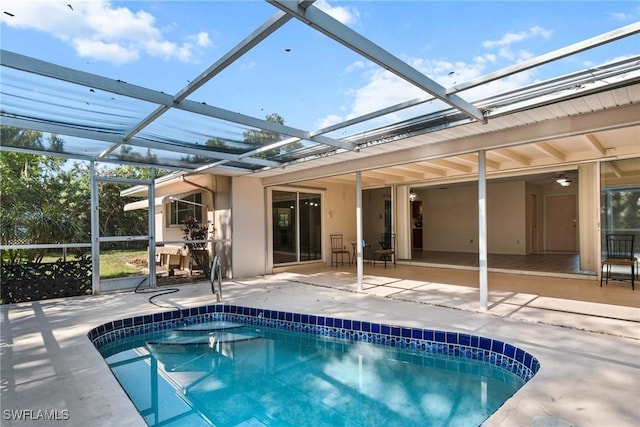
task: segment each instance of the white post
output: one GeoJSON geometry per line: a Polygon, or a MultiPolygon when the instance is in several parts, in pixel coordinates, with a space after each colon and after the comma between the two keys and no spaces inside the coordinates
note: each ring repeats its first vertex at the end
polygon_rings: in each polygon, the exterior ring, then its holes
{"type": "Polygon", "coordinates": [[[479,229],[479,272],[480,308],[486,311],[488,306],[488,276],[487,253],[487,223],[486,200],[486,153],[483,149],[478,152],[478,207],[479,229]]]}
{"type": "Polygon", "coordinates": [[[96,295],[100,294],[100,263],[99,258],[100,254],[99,225],[98,184],[95,176],[96,172],[95,167],[95,162],[91,160],[89,167],[91,188],[90,201],[91,240],[92,274],[92,293],[96,295]]]}
{"type": "Polygon", "coordinates": [[[363,251],[364,249],[362,243],[363,238],[362,221],[362,200],[361,177],[361,172],[356,170],[356,238],[357,242],[356,246],[357,280],[357,289],[361,292],[363,283],[363,251]]]}
{"type": "Polygon", "coordinates": [[[150,168],[150,183],[148,189],[148,254],[149,276],[149,287],[153,288],[157,287],[156,266],[155,262],[156,258],[156,250],[155,243],[156,239],[155,234],[156,233],[155,226],[155,188],[154,184],[155,178],[155,168],[150,168]]]}

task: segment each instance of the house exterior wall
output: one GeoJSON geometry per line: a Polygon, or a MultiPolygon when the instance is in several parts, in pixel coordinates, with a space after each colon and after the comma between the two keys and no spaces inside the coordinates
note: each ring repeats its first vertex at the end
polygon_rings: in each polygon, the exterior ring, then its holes
{"type": "Polygon", "coordinates": [[[267,273],[266,268],[266,220],[264,189],[259,179],[241,176],[232,178],[231,185],[231,221],[233,232],[232,254],[233,264],[233,277],[237,278],[250,277],[267,273]]]}
{"type": "Polygon", "coordinates": [[[324,262],[329,265],[331,261],[331,249],[330,234],[343,234],[343,242],[347,250],[351,251],[352,247],[351,243],[356,241],[356,200],[355,187],[350,185],[333,184],[328,186],[323,194],[324,235],[323,246],[324,262]]]}

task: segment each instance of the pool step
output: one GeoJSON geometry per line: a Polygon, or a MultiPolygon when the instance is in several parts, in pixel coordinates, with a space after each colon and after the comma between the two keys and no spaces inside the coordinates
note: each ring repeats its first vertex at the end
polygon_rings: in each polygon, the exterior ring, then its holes
{"type": "Polygon", "coordinates": [[[214,321],[208,322],[195,324],[187,326],[180,327],[173,329],[174,331],[185,332],[203,332],[224,330],[241,328],[247,326],[246,324],[239,323],[227,321],[214,321]]]}
{"type": "Polygon", "coordinates": [[[147,342],[147,346],[152,346],[156,349],[164,347],[171,348],[175,348],[179,346],[197,346],[206,345],[211,347],[217,343],[229,343],[252,340],[261,338],[261,336],[248,334],[227,332],[219,332],[207,335],[192,336],[174,337],[169,341],[155,341],[147,342]]]}

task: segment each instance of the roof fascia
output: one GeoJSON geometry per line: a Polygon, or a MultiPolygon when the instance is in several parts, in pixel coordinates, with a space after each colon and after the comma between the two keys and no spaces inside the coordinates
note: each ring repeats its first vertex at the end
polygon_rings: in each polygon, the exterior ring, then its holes
{"type": "Polygon", "coordinates": [[[432,159],[442,158],[484,150],[489,150],[544,141],[555,138],[560,138],[640,125],[640,104],[631,104],[622,107],[562,118],[549,122],[536,123],[484,134],[420,145],[412,148],[396,151],[389,151],[383,154],[317,167],[312,167],[294,172],[262,178],[262,185],[267,186],[288,184],[293,182],[324,178],[339,175],[432,159]]]}

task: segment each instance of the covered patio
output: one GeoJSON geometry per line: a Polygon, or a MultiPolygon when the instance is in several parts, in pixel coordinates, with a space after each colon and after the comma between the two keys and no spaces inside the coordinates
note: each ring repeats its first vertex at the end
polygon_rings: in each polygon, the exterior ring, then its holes
{"type": "MultiPolygon", "coordinates": [[[[542,363],[540,372],[511,398],[482,425],[489,426],[608,425],[633,426],[640,415],[634,397],[638,393],[640,322],[640,292],[633,293],[625,286],[610,283],[607,289],[600,289],[595,282],[570,279],[538,278],[492,273],[488,311],[478,312],[477,275],[470,272],[401,266],[395,268],[367,270],[363,290],[358,292],[354,271],[346,269],[312,269],[307,265],[272,275],[223,282],[223,303],[277,310],[287,310],[359,320],[382,321],[391,324],[465,332],[498,338],[531,352],[542,363]]],[[[136,426],[145,425],[139,414],[86,336],[88,330],[99,324],[130,316],[215,303],[207,282],[179,286],[179,292],[157,297],[154,302],[167,308],[148,303],[148,294],[121,292],[85,297],[32,302],[0,307],[3,333],[2,376],[4,385],[2,391],[3,408],[67,408],[69,426],[103,425],[136,426]]],[[[19,426],[29,424],[15,420],[6,425],[19,426]]]]}

